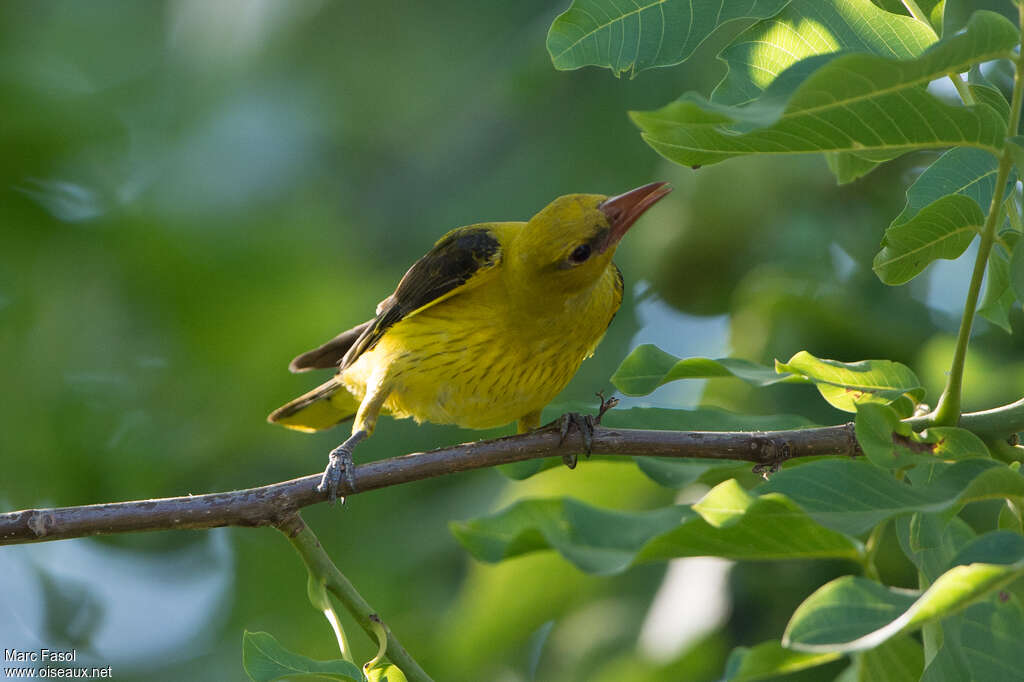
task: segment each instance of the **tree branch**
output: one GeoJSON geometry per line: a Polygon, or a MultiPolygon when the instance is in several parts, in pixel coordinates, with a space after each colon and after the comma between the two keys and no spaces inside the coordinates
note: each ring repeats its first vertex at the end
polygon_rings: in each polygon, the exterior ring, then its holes
{"type": "MultiPolygon", "coordinates": [[[[279,525],[299,509],[326,500],[316,489],[321,473],[250,489],[190,496],[46,509],[31,509],[0,514],[0,546],[125,532],[241,526],[279,525]]],[[[860,455],[852,423],[835,426],[772,432],[707,432],[595,428],[592,453],[603,455],[680,457],[748,461],[764,469],[790,458],[827,455],[860,455]]],[[[350,490],[343,480],[339,493],[346,496],[433,477],[516,462],[583,452],[582,438],[574,432],[560,445],[557,430],[552,428],[499,439],[469,443],[367,463],[355,468],[356,491],[350,490]]],[[[1024,428],[1024,399],[1004,406],[961,416],[960,426],[990,438],[1004,438],[1024,428]]],[[[905,420],[917,431],[930,425],[926,416],[905,420]]]]}
{"type": "MultiPolygon", "coordinates": [[[[322,475],[318,473],[288,481],[237,491],[188,496],[47,509],[31,509],[0,514],[0,545],[54,540],[124,532],[240,526],[280,525],[298,509],[326,500],[326,495],[315,490],[322,475]]],[[[788,458],[835,454],[859,454],[852,423],[836,426],[773,432],[692,432],[595,427],[592,453],[603,455],[644,455],[748,461],[769,468],[788,458]]],[[[395,485],[464,471],[535,459],[583,452],[582,438],[574,431],[561,446],[557,429],[544,429],[525,434],[458,445],[420,453],[414,453],[359,465],[354,472],[356,491],[352,491],[343,480],[338,494],[348,496],[395,485]]]]}

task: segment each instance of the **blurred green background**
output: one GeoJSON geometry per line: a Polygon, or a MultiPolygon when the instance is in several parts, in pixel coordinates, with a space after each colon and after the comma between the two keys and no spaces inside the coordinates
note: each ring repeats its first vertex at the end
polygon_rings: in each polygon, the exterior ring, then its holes
{"type": "MultiPolygon", "coordinates": [[[[908,363],[926,381],[933,401],[942,387],[973,255],[939,265],[907,287],[885,288],[869,269],[881,235],[926,156],[909,157],[838,189],[820,158],[748,159],[693,171],[665,163],[640,140],[625,111],[655,108],[691,88],[708,92],[723,72],[709,44],[687,65],[617,81],[604,71],[555,72],[544,48],[545,33],[563,2],[470,3],[179,0],[174,2],[4,2],[0,13],[0,370],[5,396],[0,414],[0,508],[5,510],[218,491],[258,485],[319,471],[343,431],[307,436],[265,424],[266,413],[323,378],[288,374],[289,358],[368,318],[411,263],[450,227],[482,221],[526,219],[558,195],[571,192],[617,193],[654,180],[670,180],[677,189],[633,229],[616,257],[627,279],[627,298],[606,339],[559,401],[591,401],[632,346],[651,341],[675,355],[734,355],[768,363],[802,350],[844,361],[882,356],[908,363]]],[[[641,508],[666,504],[674,493],[645,479],[629,461],[600,461],[514,483],[494,471],[480,471],[359,495],[343,508],[311,507],[303,515],[339,565],[436,680],[528,680],[535,662],[537,680],[716,680],[730,648],[779,636],[792,609],[814,588],[849,567],[825,562],[650,565],[611,579],[584,575],[550,552],[491,566],[471,561],[447,530],[447,521],[480,515],[526,495],[571,495],[606,507],[641,508]],[[682,574],[704,599],[678,592],[682,574]]],[[[296,652],[323,659],[338,656],[331,630],[306,599],[305,569],[281,536],[270,529],[232,529],[68,541],[0,549],[0,648],[77,647],[81,659],[112,666],[117,680],[241,680],[241,630],[267,630],[296,652]]],[[[749,414],[797,413],[824,424],[846,420],[804,386],[751,389],[740,382],[674,384],[629,405],[714,406],[749,414]]],[[[968,364],[966,408],[977,409],[1016,399],[1024,379],[1021,340],[981,320],[968,364]]],[[[385,420],[357,455],[365,461],[496,434],[385,420]]],[[[351,640],[364,661],[374,648],[355,630],[351,640]]]]}

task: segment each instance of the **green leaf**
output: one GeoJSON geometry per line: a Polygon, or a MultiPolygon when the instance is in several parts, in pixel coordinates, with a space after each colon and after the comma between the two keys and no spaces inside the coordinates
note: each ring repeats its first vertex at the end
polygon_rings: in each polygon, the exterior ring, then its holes
{"type": "Polygon", "coordinates": [[[924,648],[910,636],[899,636],[891,639],[879,646],[858,655],[859,679],[865,682],[916,682],[920,679],[924,666],[924,648]]]}
{"type": "Polygon", "coordinates": [[[1019,504],[1020,500],[1016,501],[1007,500],[1001,505],[998,520],[998,528],[1011,531],[1018,534],[1024,533],[1024,523],[1021,516],[1019,504]]]}
{"type": "Polygon", "coordinates": [[[632,76],[646,69],[677,64],[687,59],[700,44],[724,25],[739,20],[754,20],[769,17],[780,11],[790,0],[646,0],[642,3],[617,4],[611,0],[574,0],[569,8],[555,19],[547,35],[547,48],[556,69],[569,70],[591,65],[610,68],[616,76],[628,71],[632,76]]]}
{"type": "Polygon", "coordinates": [[[815,383],[824,399],[838,409],[849,412],[856,412],[857,405],[869,402],[888,404],[905,395],[909,396],[916,404],[924,395],[924,389],[914,373],[906,365],[886,360],[869,360],[852,363],[845,363],[833,360],[817,358],[806,351],[800,351],[785,363],[776,361],[776,371],[789,372],[815,383]]]}
{"type": "Polygon", "coordinates": [[[243,636],[243,666],[250,679],[256,682],[267,682],[284,678],[311,677],[362,682],[364,678],[359,668],[350,662],[342,660],[317,661],[287,650],[270,633],[244,631],[243,636]]]}
{"type": "Polygon", "coordinates": [[[1010,153],[1014,161],[1014,165],[1018,175],[1024,175],[1024,136],[1020,135],[1014,135],[1005,139],[1005,147],[1010,153]]]}
{"type": "Polygon", "coordinates": [[[452,522],[449,527],[457,539],[475,558],[492,563],[537,550],[553,548],[583,571],[602,575],[620,572],[632,563],[637,552],[648,539],[677,526],[682,519],[693,513],[684,507],[671,507],[645,512],[628,512],[599,509],[570,498],[532,499],[518,502],[492,515],[464,522],[452,522]]]}
{"type": "Polygon", "coordinates": [[[489,516],[450,525],[453,534],[475,558],[492,563],[541,549],[553,549],[582,570],[598,574],[615,574],[638,562],[688,556],[718,556],[737,559],[815,558],[828,557],[859,559],[863,548],[857,541],[821,527],[781,494],[751,499],[735,481],[730,479],[711,490],[694,508],[672,507],[646,512],[621,512],[596,508],[569,498],[524,500],[489,516]]]}
{"type": "Polygon", "coordinates": [[[861,577],[845,576],[830,582],[818,589],[795,610],[783,637],[783,645],[800,651],[817,652],[848,652],[870,649],[899,634],[917,629],[922,625],[954,613],[1024,574],[1024,555],[1016,563],[1004,565],[980,563],[957,566],[944,573],[920,596],[905,590],[896,590],[861,577]]]}
{"type": "Polygon", "coordinates": [[[856,180],[873,170],[882,162],[870,160],[848,152],[825,152],[826,163],[840,185],[847,184],[856,180]]]}
{"type": "Polygon", "coordinates": [[[752,647],[737,647],[730,653],[726,666],[724,682],[752,682],[756,680],[774,679],[778,676],[822,665],[839,659],[842,654],[832,653],[804,653],[783,648],[778,641],[767,641],[752,647]]]}
{"type": "Polygon", "coordinates": [[[968,147],[956,147],[944,153],[922,172],[906,192],[906,204],[902,211],[893,221],[891,226],[901,225],[910,221],[925,207],[948,195],[954,194],[963,195],[974,200],[979,207],[987,208],[991,202],[996,180],[998,163],[997,157],[987,151],[968,147]]]}
{"type": "Polygon", "coordinates": [[[966,522],[956,516],[951,517],[943,513],[916,513],[895,519],[894,526],[899,544],[905,555],[916,567],[925,581],[922,585],[930,584],[949,568],[953,557],[977,536],[966,522]]]}
{"type": "Polygon", "coordinates": [[[883,239],[883,249],[874,257],[873,270],[884,283],[892,285],[903,284],[919,274],[932,262],[939,258],[953,260],[963,254],[985,221],[985,214],[974,199],[958,194],[953,194],[939,199],[925,207],[910,220],[901,224],[894,224],[888,228],[883,239]]]}
{"type": "Polygon", "coordinates": [[[1010,286],[1010,257],[1000,244],[994,244],[989,257],[985,279],[985,290],[978,309],[978,314],[1001,328],[1008,333],[1012,332],[1009,316],[1010,311],[1017,298],[1010,286]]]}
{"type": "Polygon", "coordinates": [[[867,54],[822,55],[801,60],[779,75],[755,103],[738,107],[715,104],[697,95],[688,95],[657,111],[630,113],[649,145],[670,160],[689,166],[715,163],[735,156],[757,153],[779,154],[829,152],[881,153],[883,158],[915,149],[970,145],[999,153],[1005,133],[1005,123],[989,105],[966,107],[945,104],[923,88],[931,81],[951,72],[965,72],[972,64],[1007,56],[1018,41],[1018,31],[1007,19],[990,12],[975,12],[967,31],[936,44],[915,60],[894,60],[867,54]]]}
{"type": "MultiPolygon", "coordinates": [[[[959,634],[959,648],[970,672],[970,679],[979,680],[1024,681],[1024,674],[1019,663],[1020,653],[1020,636],[1024,629],[1024,613],[1017,598],[1009,594],[1002,594],[997,598],[973,605],[966,610],[960,622],[959,634]]],[[[943,628],[947,633],[949,628],[943,628]]]]}
{"type": "Polygon", "coordinates": [[[1024,239],[1019,239],[1014,247],[1009,263],[1009,276],[1011,288],[1018,300],[1024,301],[1024,239]]]}
{"type": "Polygon", "coordinates": [[[985,563],[1005,565],[1013,564],[1024,558],[1024,537],[1015,532],[1004,530],[994,530],[977,537],[964,544],[949,562],[948,566],[952,567],[974,563],[985,563]]]}
{"type": "Polygon", "coordinates": [[[925,462],[944,461],[948,462],[976,457],[987,458],[990,454],[983,441],[970,431],[954,427],[934,427],[920,434],[914,433],[908,425],[900,421],[899,415],[890,407],[873,403],[859,404],[855,423],[857,439],[869,461],[878,466],[889,469],[899,469],[925,462]]]}
{"type": "Polygon", "coordinates": [[[865,403],[858,406],[855,427],[857,440],[869,461],[877,466],[885,468],[896,469],[915,464],[917,460],[913,451],[903,443],[909,441],[912,431],[908,425],[902,423],[898,414],[890,406],[873,403],[865,403]]]}
{"type": "Polygon", "coordinates": [[[717,470],[729,471],[742,470],[750,470],[750,463],[730,462],[724,464],[704,459],[641,457],[635,457],[636,464],[643,473],[659,484],[669,488],[682,489],[697,481],[710,472],[717,470]]]}
{"type": "Polygon", "coordinates": [[[767,559],[835,557],[859,560],[862,553],[861,545],[850,538],[822,527],[812,520],[791,501],[781,495],[751,496],[731,478],[713,488],[692,508],[699,516],[686,519],[679,527],[650,540],[637,556],[637,561],[651,561],[678,557],[711,555],[734,559],[767,559]]]}
{"type": "Polygon", "coordinates": [[[974,98],[978,103],[985,104],[993,108],[1002,119],[1009,120],[1010,107],[1009,103],[999,88],[987,79],[981,70],[980,65],[976,64],[971,67],[968,74],[968,88],[974,98]]]}
{"type": "Polygon", "coordinates": [[[758,22],[738,36],[719,56],[728,66],[727,74],[712,93],[712,101],[723,104],[737,105],[756,99],[780,73],[798,61],[807,57],[844,50],[869,53],[897,59],[915,58],[938,39],[932,28],[907,16],[884,11],[868,0],[794,0],[776,16],[758,22]]]}
{"type": "Polygon", "coordinates": [[[950,680],[1024,680],[1024,672],[1017,663],[1019,656],[1019,637],[1024,628],[1024,611],[1015,593],[1001,591],[942,621],[940,647],[921,678],[924,682],[944,682],[950,680]]]}
{"type": "Polygon", "coordinates": [[[634,349],[623,361],[611,378],[612,383],[624,394],[634,396],[648,394],[664,384],[681,379],[731,377],[739,378],[755,386],[763,386],[784,381],[790,377],[786,374],[779,374],[773,369],[747,360],[730,358],[719,359],[697,358],[680,359],[651,344],[643,344],[634,349]]]}
{"type": "Polygon", "coordinates": [[[782,469],[754,491],[758,493],[778,492],[785,495],[803,509],[816,521],[824,526],[852,536],[860,535],[887,518],[910,512],[941,512],[969,502],[1024,495],[1024,477],[1006,466],[989,459],[967,459],[948,466],[926,486],[911,486],[896,480],[888,473],[864,460],[824,459],[795,467],[782,469]]]}
{"type": "Polygon", "coordinates": [[[396,666],[392,664],[375,667],[367,671],[367,682],[407,682],[407,679],[403,672],[396,666]]]}
{"type": "Polygon", "coordinates": [[[1009,115],[1009,104],[1000,90],[994,86],[970,83],[968,87],[976,102],[980,104],[985,104],[993,108],[1001,118],[1008,119],[1009,115]]]}

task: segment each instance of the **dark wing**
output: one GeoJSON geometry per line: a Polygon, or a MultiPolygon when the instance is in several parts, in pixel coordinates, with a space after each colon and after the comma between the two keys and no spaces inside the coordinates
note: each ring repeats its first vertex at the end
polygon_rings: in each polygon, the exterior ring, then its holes
{"type": "Polygon", "coordinates": [[[337,368],[345,354],[353,344],[371,324],[373,319],[343,332],[331,340],[319,347],[301,354],[292,360],[289,366],[289,370],[296,373],[316,369],[324,369],[337,368]]]}
{"type": "Polygon", "coordinates": [[[347,351],[340,364],[341,369],[348,367],[363,353],[373,348],[387,330],[399,321],[426,307],[437,303],[482,281],[481,275],[494,269],[501,261],[501,244],[493,231],[485,226],[471,226],[451,231],[405,273],[394,293],[378,306],[376,318],[368,323],[363,332],[347,351]]]}

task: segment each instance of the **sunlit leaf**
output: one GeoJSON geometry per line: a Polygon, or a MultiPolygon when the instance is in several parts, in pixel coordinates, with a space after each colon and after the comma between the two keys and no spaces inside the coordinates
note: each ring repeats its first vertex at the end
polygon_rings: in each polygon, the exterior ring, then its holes
{"type": "Polygon", "coordinates": [[[963,107],[946,104],[924,90],[927,83],[950,72],[965,72],[972,64],[1008,56],[1018,41],[1018,30],[1003,17],[989,12],[976,12],[967,31],[938,43],[916,59],[894,60],[867,54],[842,54],[822,55],[799,61],[778,76],[755,103],[737,107],[714,104],[696,95],[688,95],[654,112],[632,112],[633,121],[642,129],[644,139],[664,157],[684,165],[712,164],[735,156],[757,153],[780,154],[851,151],[863,156],[874,151],[887,156],[915,149],[970,145],[998,153],[1005,133],[1005,123],[990,106],[963,107]]]}
{"type": "Polygon", "coordinates": [[[855,424],[857,439],[869,461],[883,468],[898,469],[924,462],[953,461],[976,457],[985,458],[991,456],[982,440],[970,431],[955,427],[934,427],[919,434],[914,432],[891,407],[874,403],[863,403],[858,406],[855,424]]]}
{"type": "Polygon", "coordinates": [[[245,631],[243,635],[243,666],[250,679],[256,682],[269,682],[273,680],[306,676],[347,681],[362,682],[364,678],[360,669],[351,662],[343,660],[317,661],[287,650],[270,633],[245,631]]]}
{"type": "MultiPolygon", "coordinates": [[[[897,469],[917,463],[918,444],[912,441],[912,431],[909,426],[903,423],[897,413],[890,406],[873,403],[863,403],[858,406],[855,424],[857,441],[869,461],[879,467],[897,469]]],[[[927,446],[920,446],[929,454],[933,451],[927,446]]]]}
{"type": "Polygon", "coordinates": [[[921,596],[902,590],[895,590],[865,578],[845,576],[822,586],[803,602],[794,613],[783,637],[783,644],[796,650],[812,652],[849,652],[872,648],[901,633],[911,631],[926,623],[954,613],[976,600],[1024,575],[1024,554],[1015,563],[1007,564],[976,563],[957,566],[944,573],[921,596]]]}
{"type": "Polygon", "coordinates": [[[741,104],[755,99],[784,70],[803,58],[844,50],[869,53],[899,59],[917,57],[938,38],[932,27],[905,16],[884,11],[868,0],[794,0],[787,7],[773,17],[760,21],[742,33],[720,53],[720,57],[728,66],[728,72],[712,94],[712,100],[724,104],[741,104]]]}
{"type": "Polygon", "coordinates": [[[367,682],[407,682],[407,678],[400,668],[392,664],[375,667],[366,672],[367,682]]]}
{"type": "Polygon", "coordinates": [[[757,386],[764,386],[789,379],[789,374],[779,374],[775,369],[743,359],[729,358],[715,360],[706,358],[692,358],[680,359],[651,344],[643,344],[634,349],[623,361],[611,378],[612,383],[625,395],[646,395],[662,385],[679,379],[735,377],[757,386]]]}
{"type": "Polygon", "coordinates": [[[782,675],[822,665],[840,659],[841,653],[806,653],[783,648],[778,641],[767,641],[752,647],[737,647],[730,653],[726,666],[724,682],[752,682],[756,680],[774,679],[782,675]]]}
{"type": "Polygon", "coordinates": [[[925,486],[911,486],[896,480],[891,474],[865,461],[841,459],[825,459],[781,470],[753,492],[780,492],[795,502],[815,520],[825,526],[853,536],[860,535],[887,518],[910,512],[941,512],[967,502],[1024,495],[1024,478],[1017,472],[991,459],[968,459],[951,464],[925,486]]]}
{"type": "Polygon", "coordinates": [[[824,399],[838,409],[849,412],[855,412],[858,404],[869,402],[888,404],[906,394],[917,403],[924,395],[924,390],[916,376],[908,367],[896,362],[885,360],[868,360],[852,363],[845,363],[833,360],[816,358],[806,351],[800,351],[787,362],[776,361],[776,368],[780,373],[787,372],[803,377],[816,385],[824,399]]]}
{"type": "Polygon", "coordinates": [[[881,645],[858,655],[859,680],[866,682],[918,682],[924,667],[924,654],[922,645],[909,636],[900,636],[888,640],[881,645]]]}
{"type": "Polygon", "coordinates": [[[714,555],[734,559],[764,559],[840,557],[858,560],[863,548],[852,539],[818,525],[788,499],[781,495],[751,496],[732,479],[715,486],[693,508],[701,517],[689,519],[677,528],[651,540],[639,554],[638,560],[655,560],[686,556],[714,555]]]}
{"type": "Polygon", "coordinates": [[[616,3],[611,0],[573,0],[572,5],[555,19],[547,35],[547,48],[555,68],[562,70],[574,69],[589,65],[608,67],[617,76],[624,72],[634,75],[646,69],[677,64],[687,59],[700,44],[724,25],[737,20],[754,20],[772,16],[783,8],[790,0],[645,0],[640,3],[616,3]]]}

